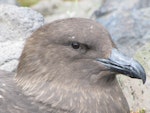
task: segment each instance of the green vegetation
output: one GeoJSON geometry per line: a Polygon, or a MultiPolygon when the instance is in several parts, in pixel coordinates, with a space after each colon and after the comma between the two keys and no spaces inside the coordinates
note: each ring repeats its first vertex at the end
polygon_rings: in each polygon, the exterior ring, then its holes
{"type": "Polygon", "coordinates": [[[17,0],[17,1],[21,6],[25,6],[28,7],[33,5],[40,1],[41,0],[17,0]]]}
{"type": "Polygon", "coordinates": [[[140,113],[146,113],[145,109],[143,109],[138,112],[140,113]]]}
{"type": "Polygon", "coordinates": [[[62,0],[64,1],[68,1],[77,2],[79,0],[62,0]]]}
{"type": "Polygon", "coordinates": [[[145,109],[142,109],[136,112],[131,111],[130,113],[146,113],[145,109]]]}

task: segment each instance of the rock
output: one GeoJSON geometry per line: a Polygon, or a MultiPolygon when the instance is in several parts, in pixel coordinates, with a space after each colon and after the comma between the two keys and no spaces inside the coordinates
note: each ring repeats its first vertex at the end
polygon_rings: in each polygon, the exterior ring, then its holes
{"type": "Polygon", "coordinates": [[[6,70],[9,71],[14,71],[16,68],[18,63],[18,59],[20,55],[23,48],[23,45],[25,41],[25,39],[31,35],[33,31],[34,31],[38,28],[43,25],[44,21],[44,19],[42,15],[36,12],[29,8],[26,8],[9,5],[0,5],[0,44],[0,69],[6,70]]]}
{"type": "Polygon", "coordinates": [[[16,5],[17,4],[16,0],[0,0],[0,4],[9,4],[16,5]]]}
{"type": "Polygon", "coordinates": [[[63,2],[60,0],[52,0],[54,1],[50,0],[40,0],[42,1],[38,1],[40,2],[34,5],[30,7],[33,7],[31,8],[39,12],[43,15],[45,16],[55,14],[53,13],[57,13],[57,11],[61,4],[62,6],[63,2]]]}
{"type": "Polygon", "coordinates": [[[117,0],[107,0],[101,8],[94,13],[96,20],[104,25],[109,31],[113,39],[119,48],[125,52],[123,53],[126,53],[130,55],[130,56],[133,55],[138,48],[145,44],[145,42],[149,41],[150,39],[146,39],[144,38],[145,34],[149,33],[150,25],[150,10],[149,5],[150,7],[150,1],[148,0],[142,0],[144,1],[138,0],[127,0],[123,1],[117,0]]]}
{"type": "Polygon", "coordinates": [[[147,80],[145,84],[143,85],[144,84],[140,81],[136,79],[132,79],[128,77],[125,77],[121,75],[118,77],[121,85],[121,87],[126,98],[130,107],[131,111],[133,111],[135,113],[143,113],[141,112],[136,112],[143,109],[147,112],[143,112],[146,113],[150,113],[150,99],[149,101],[150,95],[149,95],[150,93],[150,89],[149,91],[150,85],[150,78],[148,77],[147,76],[147,80]]]}
{"type": "Polygon", "coordinates": [[[100,3],[101,5],[101,0],[79,0],[77,1],[73,0],[75,1],[67,0],[41,0],[39,3],[31,7],[35,10],[39,12],[43,15],[44,15],[46,22],[47,23],[48,23],[55,20],[69,17],[80,17],[89,18],[94,10],[96,10],[99,6],[100,3]]]}

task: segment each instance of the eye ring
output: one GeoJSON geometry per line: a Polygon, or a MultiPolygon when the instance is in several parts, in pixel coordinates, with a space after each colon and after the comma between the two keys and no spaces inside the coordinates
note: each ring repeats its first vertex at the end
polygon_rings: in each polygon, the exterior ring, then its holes
{"type": "Polygon", "coordinates": [[[76,42],[72,42],[71,45],[73,49],[79,49],[80,47],[80,43],[76,42]]]}

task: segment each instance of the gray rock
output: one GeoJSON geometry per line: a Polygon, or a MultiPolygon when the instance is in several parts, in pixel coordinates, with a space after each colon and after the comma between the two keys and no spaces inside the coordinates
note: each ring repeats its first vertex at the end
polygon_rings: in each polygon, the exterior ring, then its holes
{"type": "Polygon", "coordinates": [[[29,8],[26,8],[9,5],[0,5],[0,44],[0,69],[6,70],[9,71],[13,71],[15,70],[18,63],[18,59],[20,55],[23,48],[24,43],[26,38],[30,36],[36,29],[43,25],[44,21],[44,19],[42,15],[36,12],[29,8]]]}
{"type": "Polygon", "coordinates": [[[16,5],[17,1],[16,3],[16,0],[0,0],[0,4],[9,4],[16,5]]]}
{"type": "Polygon", "coordinates": [[[80,17],[89,18],[90,16],[93,12],[93,11],[97,9],[101,3],[102,0],[80,0],[76,1],[72,0],[74,1],[68,0],[42,0],[37,4],[33,5],[32,8],[33,9],[39,12],[43,15],[44,15],[46,22],[47,23],[51,22],[55,20],[64,18],[73,17],[80,17]]]}
{"type": "Polygon", "coordinates": [[[129,55],[133,55],[138,48],[145,44],[145,42],[149,41],[150,39],[146,39],[144,38],[145,34],[149,33],[150,25],[150,1],[148,0],[126,0],[122,1],[118,0],[107,0],[105,3],[99,10],[95,11],[94,15],[95,15],[97,21],[103,24],[109,31],[113,39],[119,48],[129,55]]]}

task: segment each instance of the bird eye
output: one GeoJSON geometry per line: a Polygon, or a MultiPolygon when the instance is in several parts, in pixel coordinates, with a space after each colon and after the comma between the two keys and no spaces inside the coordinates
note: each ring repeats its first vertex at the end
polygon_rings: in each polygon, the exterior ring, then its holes
{"type": "Polygon", "coordinates": [[[73,49],[79,49],[80,47],[80,43],[76,42],[72,42],[71,45],[73,49]]]}

